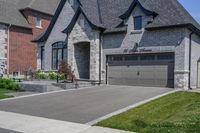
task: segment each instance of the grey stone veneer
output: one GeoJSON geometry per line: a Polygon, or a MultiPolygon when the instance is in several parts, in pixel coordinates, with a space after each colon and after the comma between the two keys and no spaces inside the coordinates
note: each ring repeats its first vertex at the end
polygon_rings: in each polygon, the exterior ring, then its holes
{"type": "MultiPolygon", "coordinates": [[[[77,70],[80,69],[86,69],[83,67],[77,67],[77,63],[74,55],[75,49],[75,45],[83,45],[86,43],[89,45],[90,49],[90,56],[88,59],[90,63],[89,70],[90,68],[89,75],[89,79],[92,80],[99,80],[99,32],[97,31],[92,30],[90,26],[82,14],[79,18],[68,38],[68,52],[69,50],[68,57],[69,61],[75,71],[76,74],[79,79],[79,75],[78,72],[84,70],[77,70]],[[80,25],[80,21],[85,22],[81,24],[80,25]],[[85,25],[82,25],[83,24],[85,25]]],[[[85,64],[81,62],[88,62],[85,60],[79,60],[80,62],[81,64],[85,64]]],[[[80,57],[82,55],[78,56],[80,57]]],[[[84,50],[83,48],[82,50],[84,50]]],[[[78,53],[80,54],[82,53],[78,53]]]]}
{"type": "Polygon", "coordinates": [[[7,67],[6,64],[7,57],[4,56],[7,54],[6,46],[7,47],[8,34],[6,33],[8,33],[7,30],[7,26],[6,26],[2,24],[0,24],[0,73],[5,73],[6,67],[7,67]]]}

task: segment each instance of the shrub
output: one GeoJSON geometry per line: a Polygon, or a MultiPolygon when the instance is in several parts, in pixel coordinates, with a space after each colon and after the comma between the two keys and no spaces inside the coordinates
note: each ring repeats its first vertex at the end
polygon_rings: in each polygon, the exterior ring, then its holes
{"type": "Polygon", "coordinates": [[[11,90],[18,91],[20,90],[20,86],[16,83],[13,81],[9,79],[0,79],[0,88],[3,89],[11,90]]]}
{"type": "Polygon", "coordinates": [[[48,79],[48,75],[43,71],[39,70],[36,74],[37,78],[42,79],[48,79]]]}
{"type": "Polygon", "coordinates": [[[66,75],[62,74],[57,73],[59,81],[60,80],[65,80],[65,76],[66,75]]]}
{"type": "Polygon", "coordinates": [[[58,75],[56,72],[50,72],[49,71],[48,76],[51,80],[56,80],[58,75]]]}
{"type": "Polygon", "coordinates": [[[58,73],[64,75],[64,79],[66,80],[70,79],[72,82],[76,81],[76,76],[75,78],[74,71],[73,72],[72,68],[68,63],[67,61],[62,61],[59,66],[59,68],[58,73]]]}

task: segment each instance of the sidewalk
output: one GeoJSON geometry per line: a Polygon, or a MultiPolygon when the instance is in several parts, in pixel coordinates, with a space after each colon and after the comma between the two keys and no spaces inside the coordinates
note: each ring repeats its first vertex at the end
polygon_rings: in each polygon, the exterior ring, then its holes
{"type": "Polygon", "coordinates": [[[0,111],[0,128],[8,130],[11,130],[15,132],[30,133],[132,133],[118,130],[111,129],[98,127],[94,127],[87,125],[80,124],[62,121],[38,117],[25,115],[7,112],[0,111]]]}

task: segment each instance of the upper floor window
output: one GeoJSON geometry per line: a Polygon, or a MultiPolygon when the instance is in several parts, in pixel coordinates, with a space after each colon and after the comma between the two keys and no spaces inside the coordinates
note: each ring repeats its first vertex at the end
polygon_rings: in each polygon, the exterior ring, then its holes
{"type": "Polygon", "coordinates": [[[41,51],[40,55],[41,53],[40,59],[41,57],[41,70],[45,69],[44,68],[44,57],[45,51],[44,46],[41,46],[41,50],[40,53],[41,51]]]}
{"type": "Polygon", "coordinates": [[[74,4],[74,0],[68,0],[69,3],[72,7],[74,4]]]}
{"type": "Polygon", "coordinates": [[[136,16],[138,17],[134,17],[134,30],[141,30],[142,28],[142,16],[136,16]]]}
{"type": "Polygon", "coordinates": [[[41,28],[42,26],[42,21],[40,17],[37,17],[36,20],[36,27],[41,28]]]}

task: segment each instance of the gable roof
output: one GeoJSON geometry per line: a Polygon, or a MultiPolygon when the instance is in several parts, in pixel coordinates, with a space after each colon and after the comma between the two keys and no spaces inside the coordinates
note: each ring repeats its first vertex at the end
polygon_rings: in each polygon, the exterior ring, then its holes
{"type": "Polygon", "coordinates": [[[21,12],[22,12],[23,9],[30,9],[38,11],[46,14],[53,15],[55,11],[57,8],[57,6],[60,1],[61,0],[0,0],[0,23],[16,25],[17,26],[28,28],[31,28],[31,26],[27,21],[21,12]]]}
{"type": "MultiPolygon", "coordinates": [[[[102,27],[106,29],[104,32],[106,33],[115,32],[119,32],[126,31],[126,27],[123,23],[124,19],[126,19],[130,14],[137,4],[138,4],[141,9],[143,10],[146,15],[153,15],[155,20],[146,26],[146,29],[152,30],[153,29],[173,26],[177,27],[178,26],[186,26],[190,28],[191,30],[195,30],[196,32],[200,33],[200,27],[199,25],[194,19],[177,0],[79,0],[82,11],[84,12],[88,19],[91,23],[98,27],[102,27]]],[[[54,15],[53,20],[56,20],[51,23],[54,23],[47,28],[47,32],[51,31],[52,25],[54,25],[56,21],[57,15],[59,15],[58,11],[57,14],[54,15]]],[[[43,33],[43,37],[41,34],[43,41],[47,39],[49,33],[43,33]]],[[[61,2],[65,1],[66,3],[66,0],[61,0],[61,2]]],[[[38,38],[34,41],[37,41],[37,39],[42,40],[38,38]]]]}
{"type": "Polygon", "coordinates": [[[103,31],[106,29],[100,26],[98,26],[92,23],[88,18],[84,12],[81,7],[78,7],[77,11],[76,12],[69,25],[68,25],[66,29],[64,29],[63,33],[66,33],[67,34],[71,32],[77,20],[81,14],[85,17],[86,21],[88,22],[91,27],[91,28],[96,30],[103,31]]]}
{"type": "Polygon", "coordinates": [[[52,15],[54,14],[57,7],[60,1],[61,0],[32,0],[28,5],[23,7],[22,9],[25,8],[25,9],[27,8],[42,12],[47,14],[52,15]]]}
{"type": "Polygon", "coordinates": [[[134,0],[126,12],[120,16],[119,17],[124,20],[127,19],[128,19],[128,18],[131,14],[135,7],[138,5],[141,10],[146,14],[144,15],[150,16],[154,16],[154,17],[158,14],[154,12],[149,10],[142,6],[140,2],[138,0],[134,0]]]}
{"type": "Polygon", "coordinates": [[[61,0],[55,13],[46,31],[44,32],[33,40],[32,42],[41,42],[46,41],[46,40],[49,36],[58,18],[60,13],[61,13],[62,10],[66,2],[66,0],[61,0]]]}
{"type": "Polygon", "coordinates": [[[17,9],[15,4],[6,2],[7,1],[0,0],[0,23],[9,24],[10,24],[22,27],[31,28],[31,26],[29,25],[27,21],[23,16],[18,10],[19,9],[17,9]]]}
{"type": "Polygon", "coordinates": [[[148,28],[163,27],[167,26],[180,25],[191,24],[195,26],[196,28],[200,29],[200,27],[196,20],[192,17],[180,3],[176,0],[159,0],[161,2],[157,2],[158,0],[146,0],[146,2],[144,2],[144,6],[145,6],[158,13],[159,15],[152,21],[154,22],[150,24],[146,27],[148,28]],[[155,4],[157,5],[154,5],[155,4]]]}

